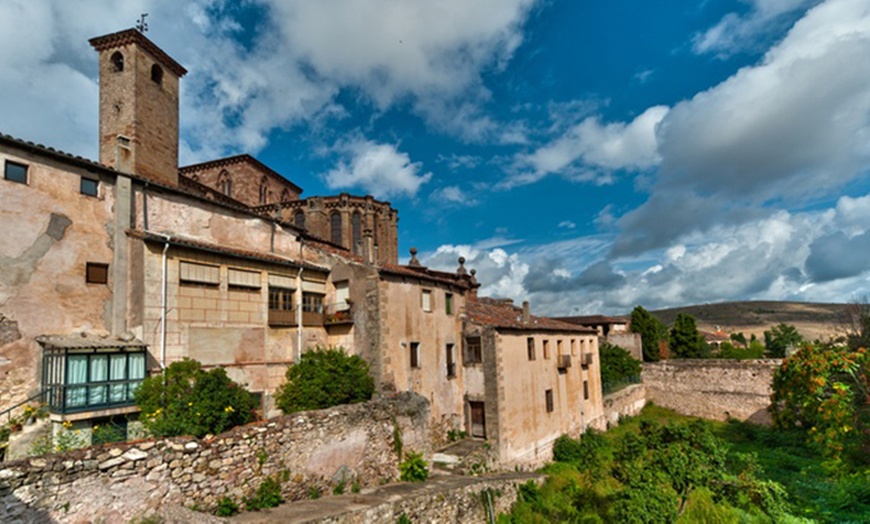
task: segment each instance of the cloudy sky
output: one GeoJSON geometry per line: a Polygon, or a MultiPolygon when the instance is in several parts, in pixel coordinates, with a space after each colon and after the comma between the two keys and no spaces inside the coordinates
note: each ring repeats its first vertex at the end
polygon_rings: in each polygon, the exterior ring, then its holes
{"type": "Polygon", "coordinates": [[[849,301],[870,293],[870,4],[867,0],[682,0],[582,2],[570,0],[67,0],[61,1],[1,0],[0,5],[0,131],[96,159],[97,150],[97,59],[86,39],[133,26],[140,14],[148,12],[149,37],[186,67],[181,112],[183,165],[247,151],[301,186],[307,196],[345,191],[389,200],[400,213],[400,252],[417,246],[423,264],[452,271],[460,254],[476,269],[486,295],[530,300],[538,314],[625,313],[638,303],[650,308],[745,299],[849,301]]]}

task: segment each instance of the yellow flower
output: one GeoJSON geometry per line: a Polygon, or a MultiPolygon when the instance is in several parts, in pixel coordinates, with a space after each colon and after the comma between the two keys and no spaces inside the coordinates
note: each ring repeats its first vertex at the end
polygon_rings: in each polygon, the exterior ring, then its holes
{"type": "Polygon", "coordinates": [[[229,405],[225,408],[225,412],[230,413],[234,412],[234,408],[230,405],[229,405]]]}
{"type": "Polygon", "coordinates": [[[192,402],[188,402],[188,405],[189,407],[192,406],[192,402]]]}
{"type": "Polygon", "coordinates": [[[68,420],[62,423],[63,428],[68,429],[72,427],[72,422],[68,420]]]}
{"type": "Polygon", "coordinates": [[[94,425],[93,428],[94,432],[95,431],[99,429],[99,425],[94,425]]]}

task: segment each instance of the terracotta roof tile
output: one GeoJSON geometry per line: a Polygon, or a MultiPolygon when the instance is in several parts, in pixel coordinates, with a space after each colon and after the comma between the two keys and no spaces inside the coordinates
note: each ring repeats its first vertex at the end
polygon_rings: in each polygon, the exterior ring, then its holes
{"type": "Polygon", "coordinates": [[[513,305],[512,301],[508,299],[504,300],[482,297],[475,300],[469,300],[465,306],[469,321],[479,324],[498,328],[528,331],[562,331],[589,334],[598,333],[593,329],[563,322],[547,317],[531,316],[528,323],[523,322],[523,310],[513,305]]]}

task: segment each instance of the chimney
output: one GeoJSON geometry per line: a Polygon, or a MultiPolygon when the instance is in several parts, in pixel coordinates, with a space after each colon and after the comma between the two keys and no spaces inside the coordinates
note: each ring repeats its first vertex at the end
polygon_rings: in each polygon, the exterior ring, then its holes
{"type": "Polygon", "coordinates": [[[522,305],[522,322],[527,325],[530,321],[530,305],[529,301],[524,301],[522,305]]]}
{"type": "Polygon", "coordinates": [[[364,259],[366,265],[370,265],[373,263],[374,253],[373,236],[373,232],[371,228],[366,228],[363,230],[362,249],[362,255],[364,259]]]}

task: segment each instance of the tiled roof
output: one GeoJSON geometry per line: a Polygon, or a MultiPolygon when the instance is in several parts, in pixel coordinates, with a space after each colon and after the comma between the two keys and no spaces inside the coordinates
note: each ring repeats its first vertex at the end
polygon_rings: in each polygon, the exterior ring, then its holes
{"type": "Polygon", "coordinates": [[[469,277],[440,271],[432,270],[422,267],[403,266],[389,263],[383,263],[378,266],[379,271],[384,273],[417,278],[459,287],[470,288],[473,286],[469,277]]]}
{"type": "Polygon", "coordinates": [[[185,76],[187,70],[136,29],[127,29],[118,32],[90,39],[89,42],[97,51],[123,46],[132,43],[136,43],[148,51],[153,57],[157,59],[179,77],[185,76]]]}
{"type": "Polygon", "coordinates": [[[479,324],[497,328],[527,331],[548,331],[571,332],[590,334],[598,333],[593,329],[563,322],[550,318],[531,315],[528,323],[523,322],[523,309],[514,306],[511,300],[502,300],[482,297],[475,300],[467,300],[466,309],[469,321],[479,324]]]}
{"type": "MultiPolygon", "coordinates": [[[[300,261],[270,253],[232,248],[204,242],[197,240],[171,235],[167,242],[171,245],[215,253],[228,256],[271,263],[320,271],[329,273],[329,268],[315,265],[304,261],[300,261]]],[[[163,243],[167,241],[165,236],[151,232],[132,229],[128,229],[127,234],[133,237],[155,242],[163,243]]]]}
{"type": "Polygon", "coordinates": [[[249,154],[242,154],[234,156],[216,159],[196,164],[180,167],[179,172],[185,175],[192,174],[207,169],[215,167],[222,167],[242,163],[248,163],[265,172],[268,173],[294,188],[300,193],[303,191],[300,187],[267,166],[249,154]]]}
{"type": "Polygon", "coordinates": [[[585,325],[623,324],[627,324],[629,322],[628,318],[622,317],[610,317],[602,315],[589,315],[585,316],[553,317],[554,319],[574,324],[585,325]]]}

